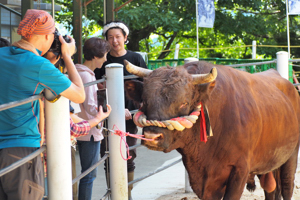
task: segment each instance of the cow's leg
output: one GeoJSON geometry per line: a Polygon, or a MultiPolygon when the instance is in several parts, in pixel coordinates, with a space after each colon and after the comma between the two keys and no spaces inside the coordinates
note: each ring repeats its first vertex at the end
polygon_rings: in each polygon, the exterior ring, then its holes
{"type": "Polygon", "coordinates": [[[274,189],[276,190],[270,193],[267,193],[264,189],[265,199],[266,200],[275,200],[275,193],[277,189],[274,189]]]}
{"type": "Polygon", "coordinates": [[[297,166],[298,154],[298,152],[299,148],[297,144],[297,147],[292,155],[285,164],[283,164],[280,168],[280,174],[281,186],[281,190],[282,196],[284,200],[290,200],[293,194],[294,182],[295,174],[297,166]]]}
{"type": "Polygon", "coordinates": [[[240,159],[236,166],[233,166],[232,170],[229,177],[228,176],[228,181],[226,185],[225,196],[224,194],[223,200],[239,200],[241,197],[244,190],[245,184],[246,184],[249,172],[246,161],[244,159],[240,159]]]}

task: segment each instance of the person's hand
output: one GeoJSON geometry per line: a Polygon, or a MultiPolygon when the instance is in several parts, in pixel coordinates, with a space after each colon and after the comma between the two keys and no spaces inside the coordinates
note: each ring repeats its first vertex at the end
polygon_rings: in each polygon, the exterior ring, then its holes
{"type": "Polygon", "coordinates": [[[125,120],[133,119],[132,118],[132,116],[129,110],[127,109],[125,109],[125,120]]]}
{"type": "Polygon", "coordinates": [[[96,118],[100,121],[97,123],[99,123],[110,115],[111,111],[111,107],[108,103],[107,105],[107,112],[103,112],[103,110],[102,106],[99,106],[99,110],[96,116],[96,118]]]}
{"type": "Polygon", "coordinates": [[[105,87],[105,82],[101,82],[97,84],[99,90],[100,89],[104,89],[105,87]]]}
{"type": "Polygon", "coordinates": [[[69,41],[71,42],[67,43],[62,36],[61,34],[59,37],[59,39],[61,43],[61,50],[63,57],[67,56],[71,56],[75,54],[76,52],[75,40],[70,36],[66,36],[71,40],[69,41]]]}

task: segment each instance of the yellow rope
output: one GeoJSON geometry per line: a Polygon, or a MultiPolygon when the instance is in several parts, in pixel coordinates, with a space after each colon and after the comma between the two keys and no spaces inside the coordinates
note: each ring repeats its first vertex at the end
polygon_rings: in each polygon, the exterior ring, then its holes
{"type": "MultiPolygon", "coordinates": [[[[183,119],[183,118],[189,122],[191,126],[187,127],[184,123],[179,123],[181,122],[173,119],[161,121],[155,120],[147,120],[147,118],[145,114],[140,111],[136,113],[133,118],[137,126],[141,127],[152,126],[156,126],[166,128],[170,130],[174,130],[182,131],[186,128],[191,128],[192,125],[195,124],[199,116],[191,114],[187,116],[178,117],[183,119]],[[138,114],[140,114],[137,120],[135,116],[138,114]],[[138,123],[136,123],[135,119],[136,119],[138,123]]],[[[192,113],[195,112],[200,112],[201,108],[201,105],[198,105],[192,113]]]]}

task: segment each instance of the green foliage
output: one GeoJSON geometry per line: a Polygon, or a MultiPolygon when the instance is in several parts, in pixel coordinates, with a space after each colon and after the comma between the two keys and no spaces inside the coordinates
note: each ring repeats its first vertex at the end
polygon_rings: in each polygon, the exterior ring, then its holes
{"type": "MultiPolygon", "coordinates": [[[[215,0],[215,11],[216,15],[214,28],[199,28],[199,56],[203,58],[213,57],[228,58],[251,58],[251,45],[253,40],[257,41],[257,45],[287,46],[287,37],[286,8],[285,1],[279,0],[215,0]]],[[[136,51],[149,52],[149,59],[155,59],[162,57],[170,59],[174,57],[174,51],[176,43],[180,44],[180,49],[179,58],[192,57],[197,56],[196,25],[196,19],[195,0],[134,0],[115,13],[116,19],[124,21],[129,26],[130,30],[128,49],[136,51]]],[[[95,0],[82,9],[86,24],[82,33],[87,36],[102,28],[103,26],[103,0],[95,0]]],[[[56,15],[56,20],[60,22],[64,22],[68,24],[68,28],[71,28],[72,16],[72,0],[56,0],[55,3],[63,5],[63,11],[56,15]]],[[[294,15],[289,17],[290,23],[290,41],[291,46],[299,45],[300,31],[300,17],[294,15]]],[[[257,57],[262,58],[274,58],[277,52],[282,50],[287,51],[287,47],[263,47],[257,46],[257,57]]],[[[300,48],[291,48],[291,54],[295,57],[300,57],[300,48]]],[[[124,4],[128,0],[115,0],[115,8],[124,4]]],[[[83,0],[83,4],[88,1],[83,0]]]]}

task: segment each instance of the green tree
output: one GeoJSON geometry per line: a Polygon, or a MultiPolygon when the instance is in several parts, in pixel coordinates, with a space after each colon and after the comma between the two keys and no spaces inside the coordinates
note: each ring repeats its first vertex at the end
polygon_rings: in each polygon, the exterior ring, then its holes
{"type": "MultiPolygon", "coordinates": [[[[276,45],[287,46],[286,19],[286,8],[285,1],[279,0],[253,0],[249,1],[239,0],[227,1],[229,0],[215,0],[215,7],[216,18],[215,19],[214,28],[198,28],[199,38],[200,57],[246,58],[251,58],[251,45],[253,40],[256,40],[258,45],[276,45]],[[244,46],[239,48],[223,48],[226,47],[234,47],[236,46],[244,46]]],[[[130,30],[128,49],[136,51],[141,51],[148,52],[151,59],[173,58],[175,51],[166,51],[175,48],[175,44],[180,43],[180,57],[196,56],[197,41],[196,40],[196,19],[195,0],[134,0],[116,12],[116,19],[124,21],[129,26],[130,30]]],[[[103,0],[95,0],[86,6],[83,6],[83,14],[89,23],[84,30],[84,34],[87,35],[91,32],[103,27],[103,0]]],[[[71,24],[72,18],[72,1],[68,0],[56,0],[56,3],[63,5],[63,12],[57,15],[56,20],[71,24]]],[[[298,45],[299,38],[300,34],[298,30],[300,23],[299,16],[290,16],[290,35],[291,45],[298,45]]],[[[256,53],[265,58],[275,57],[277,52],[281,50],[287,51],[287,48],[283,47],[274,48],[258,47],[256,53]]],[[[293,48],[290,53],[295,57],[300,57],[300,50],[293,48]]],[[[115,8],[122,5],[128,0],[115,0],[115,8]]],[[[84,0],[83,4],[89,1],[84,0]]]]}

